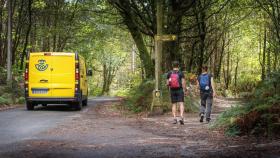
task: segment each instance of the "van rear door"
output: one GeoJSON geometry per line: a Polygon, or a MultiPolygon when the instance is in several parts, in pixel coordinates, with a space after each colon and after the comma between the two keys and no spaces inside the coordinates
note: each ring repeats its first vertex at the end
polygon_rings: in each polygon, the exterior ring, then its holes
{"type": "Polygon", "coordinates": [[[52,67],[51,75],[52,87],[51,91],[52,97],[57,98],[65,97],[66,98],[70,97],[72,98],[74,97],[75,79],[75,53],[52,53],[52,67]]]}
{"type": "Polygon", "coordinates": [[[52,96],[51,91],[52,86],[51,77],[51,71],[50,67],[52,62],[52,58],[51,57],[44,53],[30,53],[29,70],[29,96],[32,97],[40,97],[40,98],[44,97],[48,97],[52,96]]]}

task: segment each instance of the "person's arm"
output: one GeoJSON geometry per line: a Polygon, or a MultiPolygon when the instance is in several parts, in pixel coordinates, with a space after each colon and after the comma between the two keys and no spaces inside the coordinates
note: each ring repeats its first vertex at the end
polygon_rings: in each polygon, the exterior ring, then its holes
{"type": "Polygon", "coordinates": [[[215,84],[213,77],[211,77],[211,84],[213,92],[213,96],[216,97],[216,93],[215,84]]]}
{"type": "Polygon", "coordinates": [[[181,78],[183,90],[185,95],[187,95],[186,85],[186,81],[184,73],[181,73],[181,78]]]}
{"type": "Polygon", "coordinates": [[[197,77],[196,82],[197,90],[200,90],[199,79],[199,77],[197,77]]]}
{"type": "Polygon", "coordinates": [[[170,73],[167,73],[166,82],[166,86],[169,86],[169,83],[170,73]]]}
{"type": "Polygon", "coordinates": [[[182,86],[185,93],[186,91],[186,82],[185,78],[182,78],[182,86]]]}

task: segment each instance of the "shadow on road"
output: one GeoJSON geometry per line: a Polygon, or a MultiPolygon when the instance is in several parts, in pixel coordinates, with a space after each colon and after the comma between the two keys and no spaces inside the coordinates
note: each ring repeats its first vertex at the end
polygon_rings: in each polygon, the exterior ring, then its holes
{"type": "Polygon", "coordinates": [[[52,111],[63,112],[67,112],[70,111],[68,112],[78,111],[76,110],[69,105],[67,104],[51,104],[46,106],[42,106],[40,105],[35,107],[34,110],[35,111],[52,111]]]}

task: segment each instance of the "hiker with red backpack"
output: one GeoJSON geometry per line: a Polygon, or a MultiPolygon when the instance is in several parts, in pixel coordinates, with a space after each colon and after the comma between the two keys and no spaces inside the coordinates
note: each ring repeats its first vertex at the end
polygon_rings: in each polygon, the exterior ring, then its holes
{"type": "Polygon", "coordinates": [[[202,69],[202,74],[198,76],[197,82],[199,86],[200,91],[201,103],[199,116],[200,118],[199,122],[203,122],[205,116],[206,118],[206,122],[209,123],[211,119],[210,115],[211,115],[212,106],[213,102],[213,97],[217,96],[216,95],[214,81],[212,75],[208,73],[208,68],[207,66],[203,66],[202,69]]]}
{"type": "Polygon", "coordinates": [[[184,98],[186,90],[186,83],[184,74],[179,70],[179,62],[177,61],[173,61],[172,64],[173,70],[169,71],[167,75],[167,79],[166,83],[169,88],[171,97],[172,107],[172,111],[173,117],[174,119],[173,124],[177,124],[178,120],[177,119],[176,113],[177,109],[176,105],[179,104],[180,108],[180,117],[179,121],[182,126],[184,123],[184,98]]]}

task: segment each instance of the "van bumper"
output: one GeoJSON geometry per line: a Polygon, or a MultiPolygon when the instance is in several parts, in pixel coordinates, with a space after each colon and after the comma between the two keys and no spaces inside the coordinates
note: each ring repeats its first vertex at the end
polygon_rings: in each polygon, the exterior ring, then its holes
{"type": "Polygon", "coordinates": [[[27,102],[40,103],[56,104],[61,103],[59,104],[64,104],[72,102],[76,102],[80,99],[76,98],[37,98],[27,97],[26,100],[27,102]]]}

